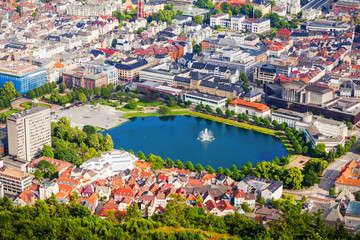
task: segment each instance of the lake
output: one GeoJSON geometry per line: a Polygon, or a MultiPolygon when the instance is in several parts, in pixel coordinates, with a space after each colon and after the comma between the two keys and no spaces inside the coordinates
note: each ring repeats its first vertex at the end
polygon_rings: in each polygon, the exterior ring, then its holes
{"type": "Polygon", "coordinates": [[[257,162],[266,161],[271,161],[276,157],[288,156],[285,147],[276,137],[258,132],[240,128],[201,118],[189,116],[164,116],[160,117],[144,117],[130,118],[129,121],[115,128],[103,132],[104,136],[107,133],[111,135],[116,149],[124,148],[126,151],[131,149],[136,153],[141,150],[146,156],[150,153],[161,156],[164,160],[168,157],[175,161],[179,158],[184,164],[190,160],[194,166],[199,163],[205,168],[206,165],[210,165],[216,170],[218,167],[229,168],[234,164],[239,168],[250,161],[255,166],[257,162]],[[197,139],[200,132],[206,128],[212,131],[215,140],[211,142],[202,142],[197,139]]]}

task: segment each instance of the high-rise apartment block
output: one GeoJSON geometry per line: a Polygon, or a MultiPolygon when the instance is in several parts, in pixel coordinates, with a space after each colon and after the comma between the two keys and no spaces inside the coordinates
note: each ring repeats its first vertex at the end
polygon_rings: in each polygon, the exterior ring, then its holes
{"type": "Polygon", "coordinates": [[[42,149],[44,144],[51,145],[51,124],[50,109],[42,106],[37,106],[37,107],[18,113],[10,115],[7,119],[8,129],[8,144],[9,154],[16,156],[27,161],[31,161],[42,149]]]}

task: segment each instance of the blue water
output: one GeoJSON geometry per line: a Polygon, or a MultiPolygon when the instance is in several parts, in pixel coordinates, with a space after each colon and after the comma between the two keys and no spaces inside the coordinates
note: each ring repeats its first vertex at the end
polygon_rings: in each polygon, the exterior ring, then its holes
{"type": "Polygon", "coordinates": [[[269,135],[232,126],[200,118],[187,116],[170,116],[168,117],[145,117],[131,118],[129,122],[112,129],[103,132],[103,134],[109,133],[112,137],[116,149],[123,148],[127,150],[131,149],[136,153],[141,150],[146,156],[150,153],[161,156],[164,160],[168,157],[173,160],[180,159],[184,164],[188,161],[192,162],[194,166],[199,162],[205,168],[206,165],[210,165],[215,169],[219,167],[229,168],[234,164],[239,168],[250,161],[253,165],[264,160],[270,161],[275,157],[288,156],[285,148],[276,137],[269,135]],[[199,132],[207,128],[213,132],[215,139],[213,142],[202,142],[197,139],[199,132]]]}

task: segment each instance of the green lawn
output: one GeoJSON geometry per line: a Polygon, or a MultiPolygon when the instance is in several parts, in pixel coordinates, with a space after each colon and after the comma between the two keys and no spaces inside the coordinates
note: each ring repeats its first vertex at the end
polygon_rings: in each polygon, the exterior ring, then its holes
{"type": "Polygon", "coordinates": [[[176,105],[173,107],[168,107],[171,109],[183,109],[186,108],[178,105],[176,105]]]}
{"type": "Polygon", "coordinates": [[[3,113],[7,116],[8,116],[14,113],[16,113],[20,112],[20,111],[16,109],[11,109],[13,110],[10,110],[6,112],[3,113]]]}
{"type": "Polygon", "coordinates": [[[137,107],[134,109],[129,109],[125,107],[121,107],[120,110],[123,111],[139,111],[143,109],[141,107],[137,107]]]}
{"type": "Polygon", "coordinates": [[[138,107],[139,106],[146,107],[155,106],[159,106],[165,104],[162,102],[157,101],[151,102],[144,101],[141,101],[137,102],[138,107]]]}
{"type": "Polygon", "coordinates": [[[154,113],[127,113],[122,116],[124,118],[139,117],[156,116],[160,116],[177,115],[191,115],[191,112],[189,111],[177,111],[175,112],[170,112],[169,114],[163,115],[159,114],[158,112],[154,113]]]}
{"type": "Polygon", "coordinates": [[[286,138],[283,133],[277,132],[276,134],[279,138],[279,139],[281,142],[285,147],[288,153],[289,157],[295,156],[294,155],[294,153],[292,149],[290,144],[286,138]]]}
{"type": "MultiPolygon", "coordinates": [[[[20,105],[20,106],[28,109],[28,108],[32,108],[33,106],[32,107],[32,102],[26,102],[21,104],[20,105]]],[[[44,106],[45,107],[50,108],[50,106],[46,104],[40,103],[39,104],[40,106],[44,106]]]]}

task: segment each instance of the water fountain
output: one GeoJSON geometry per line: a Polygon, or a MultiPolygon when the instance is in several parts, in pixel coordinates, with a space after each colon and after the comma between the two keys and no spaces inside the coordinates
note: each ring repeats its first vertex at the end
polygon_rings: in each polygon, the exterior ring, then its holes
{"type": "Polygon", "coordinates": [[[208,130],[207,128],[204,130],[200,131],[199,135],[197,139],[198,140],[202,141],[200,142],[204,142],[206,141],[210,142],[215,140],[214,136],[211,130],[208,130]]]}

